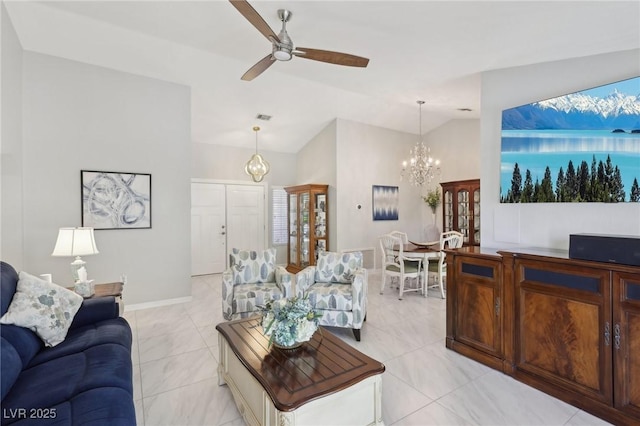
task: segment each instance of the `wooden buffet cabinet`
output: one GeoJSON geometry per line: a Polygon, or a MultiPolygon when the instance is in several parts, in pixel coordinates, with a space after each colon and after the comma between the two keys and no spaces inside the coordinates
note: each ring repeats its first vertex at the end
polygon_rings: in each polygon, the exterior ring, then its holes
{"type": "Polygon", "coordinates": [[[465,247],[447,252],[447,347],[512,376],[521,381],[617,425],[640,425],[640,267],[569,259],[566,251],[528,249],[505,251],[488,250],[480,247],[465,247]]]}

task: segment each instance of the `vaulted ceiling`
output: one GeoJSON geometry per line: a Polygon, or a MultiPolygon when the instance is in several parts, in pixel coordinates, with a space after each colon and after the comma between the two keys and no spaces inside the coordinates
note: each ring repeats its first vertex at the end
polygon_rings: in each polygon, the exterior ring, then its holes
{"type": "Polygon", "coordinates": [[[295,153],[336,117],[418,134],[418,99],[423,99],[423,133],[452,119],[479,118],[481,73],[485,71],[617,51],[640,48],[640,1],[254,1],[250,3],[277,34],[280,29],[277,9],[289,9],[294,16],[286,27],[295,45],[343,52],[371,58],[368,68],[353,68],[294,58],[289,62],[278,62],[250,83],[239,79],[244,72],[271,51],[270,43],[227,1],[4,1],[24,49],[188,85],[192,92],[192,141],[244,147],[254,147],[253,125],[261,125],[260,149],[295,153]],[[254,118],[258,113],[272,115],[271,121],[262,122],[254,118]]]}

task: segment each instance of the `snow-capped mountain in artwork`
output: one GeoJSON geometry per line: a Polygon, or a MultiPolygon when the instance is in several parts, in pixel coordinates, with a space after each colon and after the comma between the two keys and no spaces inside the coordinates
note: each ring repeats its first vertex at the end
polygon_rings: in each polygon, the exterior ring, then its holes
{"type": "Polygon", "coordinates": [[[521,106],[503,111],[502,130],[529,129],[564,129],[587,130],[621,129],[627,132],[640,129],[640,94],[632,95],[622,93],[615,90],[606,97],[598,97],[579,92],[521,106]]]}

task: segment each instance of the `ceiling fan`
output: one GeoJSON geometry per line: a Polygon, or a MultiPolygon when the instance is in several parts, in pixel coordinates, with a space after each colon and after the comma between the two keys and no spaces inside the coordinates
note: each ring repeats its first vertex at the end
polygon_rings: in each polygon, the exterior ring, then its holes
{"type": "Polygon", "coordinates": [[[293,56],[340,65],[356,67],[367,67],[369,59],[353,55],[331,51],[306,48],[295,48],[291,39],[286,30],[286,23],[292,18],[292,13],[288,10],[282,9],[278,10],[278,15],[282,23],[282,27],[281,32],[277,35],[249,3],[245,0],[230,0],[233,6],[259,31],[272,43],[272,52],[254,65],[241,77],[242,80],[251,81],[262,73],[276,61],[289,61],[293,56]]]}

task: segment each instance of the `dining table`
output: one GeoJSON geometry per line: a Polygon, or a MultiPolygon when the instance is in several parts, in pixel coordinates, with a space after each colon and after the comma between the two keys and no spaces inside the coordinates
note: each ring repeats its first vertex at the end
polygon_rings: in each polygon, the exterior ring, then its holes
{"type": "Polygon", "coordinates": [[[411,242],[403,244],[403,253],[405,257],[410,258],[423,259],[423,271],[424,273],[423,282],[428,283],[428,267],[430,261],[439,261],[441,253],[440,248],[440,242],[436,241],[423,243],[411,242]]]}

